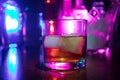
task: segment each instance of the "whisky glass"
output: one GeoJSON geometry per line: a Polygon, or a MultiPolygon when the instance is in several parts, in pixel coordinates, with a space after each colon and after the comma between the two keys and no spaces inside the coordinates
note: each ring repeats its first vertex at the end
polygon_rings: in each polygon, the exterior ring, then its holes
{"type": "Polygon", "coordinates": [[[87,38],[87,20],[83,19],[60,19],[58,20],[48,20],[44,21],[44,25],[42,29],[43,37],[44,56],[44,63],[45,67],[50,68],[48,69],[63,70],[68,70],[84,68],[86,65],[86,48],[87,42],[86,44],[87,38]]]}

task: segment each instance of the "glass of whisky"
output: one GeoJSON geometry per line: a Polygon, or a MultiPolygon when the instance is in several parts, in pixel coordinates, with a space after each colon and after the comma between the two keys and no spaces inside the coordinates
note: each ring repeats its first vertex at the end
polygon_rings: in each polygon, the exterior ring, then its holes
{"type": "Polygon", "coordinates": [[[50,68],[48,69],[63,70],[68,70],[84,68],[86,65],[86,48],[87,42],[87,20],[83,19],[61,19],[57,20],[48,20],[44,21],[44,27],[42,28],[43,36],[43,40],[44,56],[44,61],[45,67],[50,68]]]}

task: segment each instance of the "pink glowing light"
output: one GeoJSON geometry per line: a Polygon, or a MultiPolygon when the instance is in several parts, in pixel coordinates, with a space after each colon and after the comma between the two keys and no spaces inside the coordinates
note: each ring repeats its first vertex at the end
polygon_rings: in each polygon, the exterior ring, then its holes
{"type": "Polygon", "coordinates": [[[97,52],[101,54],[105,52],[105,49],[101,49],[97,50],[97,52]]]}
{"type": "Polygon", "coordinates": [[[94,16],[97,15],[97,12],[93,11],[93,14],[94,16]]]}
{"type": "Polygon", "coordinates": [[[70,65],[67,63],[62,63],[58,62],[60,63],[56,62],[51,62],[47,64],[48,67],[52,69],[65,70],[69,70],[70,69],[70,65]]]}
{"type": "Polygon", "coordinates": [[[106,54],[105,54],[107,59],[110,59],[110,48],[106,48],[106,54]]]}
{"type": "Polygon", "coordinates": [[[2,37],[1,41],[2,39],[2,44],[5,45],[5,41],[3,35],[2,37]]]}
{"type": "Polygon", "coordinates": [[[74,32],[74,27],[73,23],[75,22],[71,21],[68,21],[65,26],[66,26],[66,31],[67,29],[68,34],[70,34],[74,32]]]}
{"type": "Polygon", "coordinates": [[[23,27],[23,36],[27,35],[26,34],[26,29],[27,28],[23,27]]]}
{"type": "Polygon", "coordinates": [[[75,25],[74,24],[74,20],[63,20],[65,21],[61,21],[60,26],[61,24],[61,30],[62,34],[69,34],[74,33],[74,29],[75,25]]]}
{"type": "Polygon", "coordinates": [[[106,41],[108,41],[110,36],[108,34],[106,37],[106,41]]]}

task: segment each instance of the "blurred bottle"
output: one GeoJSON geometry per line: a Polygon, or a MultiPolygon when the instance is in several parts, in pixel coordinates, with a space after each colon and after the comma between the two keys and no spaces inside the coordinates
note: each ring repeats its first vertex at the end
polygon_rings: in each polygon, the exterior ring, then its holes
{"type": "Polygon", "coordinates": [[[61,5],[60,8],[59,15],[59,19],[73,19],[72,12],[71,14],[72,10],[72,1],[70,0],[63,0],[61,5]]]}
{"type": "Polygon", "coordinates": [[[22,15],[19,7],[17,3],[13,0],[9,0],[5,1],[2,5],[3,5],[3,14],[2,18],[3,16],[3,21],[4,25],[2,25],[2,26],[4,30],[2,32],[3,38],[4,36],[3,42],[5,43],[2,43],[6,46],[9,46],[11,44],[20,44],[21,46],[22,38],[22,21],[21,23],[22,19],[22,15]]]}
{"type": "Polygon", "coordinates": [[[27,33],[27,29],[26,28],[27,24],[26,26],[27,19],[27,15],[26,12],[23,12],[22,15],[22,29],[23,41],[26,41],[27,33]]]}
{"type": "Polygon", "coordinates": [[[41,31],[41,35],[39,39],[40,40],[42,40],[42,38],[44,35],[44,27],[45,29],[44,25],[43,14],[41,11],[39,14],[39,27],[41,31]]]}
{"type": "Polygon", "coordinates": [[[105,20],[105,17],[104,4],[102,1],[94,1],[92,7],[89,12],[89,17],[88,28],[87,35],[88,35],[87,39],[88,37],[87,42],[87,46],[88,50],[95,50],[95,51],[100,48],[103,48],[105,44],[106,40],[105,42],[105,38],[107,33],[107,24],[105,20]]]}
{"type": "Polygon", "coordinates": [[[96,2],[97,1],[93,2],[93,5],[90,11],[89,10],[89,14],[90,18],[89,16],[88,30],[87,45],[88,50],[102,51],[100,49],[104,50],[105,53],[106,48],[110,47],[109,46],[109,44],[112,32],[113,32],[113,27],[116,17],[117,7],[114,5],[110,5],[107,11],[105,13],[104,9],[104,5],[102,1],[96,2]]]}
{"type": "Polygon", "coordinates": [[[89,12],[89,22],[91,23],[97,21],[99,19],[101,18],[99,17],[104,17],[105,15],[104,7],[104,3],[101,1],[97,1],[95,0],[93,3],[92,7],[89,12]]]}
{"type": "Polygon", "coordinates": [[[3,25],[4,27],[4,21],[3,23],[4,19],[4,16],[3,18],[4,14],[4,9],[2,5],[0,3],[0,46],[3,45],[4,41],[3,43],[3,35],[2,34],[4,30],[3,27],[4,29],[3,25]]]}
{"type": "Polygon", "coordinates": [[[93,3],[93,7],[91,8],[95,8],[99,10],[97,11],[99,11],[101,16],[105,16],[104,5],[103,1],[96,1],[93,3]]]}
{"type": "Polygon", "coordinates": [[[59,7],[59,4],[60,4],[59,1],[61,1],[61,0],[41,0],[44,1],[45,4],[42,6],[44,10],[43,10],[43,13],[44,13],[44,19],[55,19],[58,18],[58,7],[59,7]],[[44,7],[43,6],[44,6],[44,7]]]}
{"type": "Polygon", "coordinates": [[[75,19],[84,19],[88,20],[88,11],[84,5],[83,4],[83,0],[75,0],[75,8],[73,10],[73,14],[72,14],[75,19]]]}
{"type": "Polygon", "coordinates": [[[120,5],[120,0],[111,0],[113,4],[114,2],[116,5],[120,5]]]}
{"type": "MultiPolygon", "coordinates": [[[[119,24],[119,5],[118,5],[119,3],[117,3],[113,1],[118,1],[119,2],[118,0],[111,0],[112,1],[106,13],[106,19],[109,19],[107,21],[111,27],[112,26],[109,30],[111,35],[111,36],[109,36],[109,39],[110,39],[109,46],[111,46],[111,45],[116,45],[115,43],[117,43],[120,40],[116,38],[119,37],[118,33],[119,31],[118,31],[119,29],[116,28],[119,28],[118,25],[119,24]],[[113,43],[115,39],[115,43],[113,43]],[[113,40],[113,41],[112,41],[113,40]]],[[[118,45],[118,44],[117,45],[118,45]]]]}
{"type": "MultiPolygon", "coordinates": [[[[62,4],[60,6],[59,15],[58,19],[66,19],[66,21],[61,21],[58,23],[62,26],[59,26],[59,29],[62,31],[58,34],[65,35],[67,31],[68,32],[71,34],[71,29],[70,28],[75,26],[71,26],[73,25],[73,20],[69,20],[71,19],[75,19],[74,18],[72,14],[72,0],[62,0],[62,4]]],[[[72,31],[73,31],[73,30],[72,29],[72,31]]]]}
{"type": "Polygon", "coordinates": [[[117,60],[117,58],[119,62],[120,56],[119,52],[120,54],[120,48],[119,50],[120,44],[119,45],[120,41],[120,26],[119,28],[120,24],[120,4],[119,0],[110,0],[112,1],[109,8],[108,7],[107,17],[109,18],[113,17],[111,21],[110,18],[108,21],[111,23],[109,24],[113,26],[111,29],[111,36],[108,38],[110,38],[109,45],[111,49],[112,55],[111,55],[113,60],[117,60]]]}

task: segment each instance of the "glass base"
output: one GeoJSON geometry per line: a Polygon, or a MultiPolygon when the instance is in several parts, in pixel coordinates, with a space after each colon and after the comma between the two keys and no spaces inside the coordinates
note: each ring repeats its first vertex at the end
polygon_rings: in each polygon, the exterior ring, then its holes
{"type": "Polygon", "coordinates": [[[86,59],[84,58],[82,59],[80,60],[82,61],[77,62],[73,63],[75,62],[45,62],[45,67],[47,67],[49,69],[62,70],[70,70],[84,68],[86,65],[86,59]]]}

